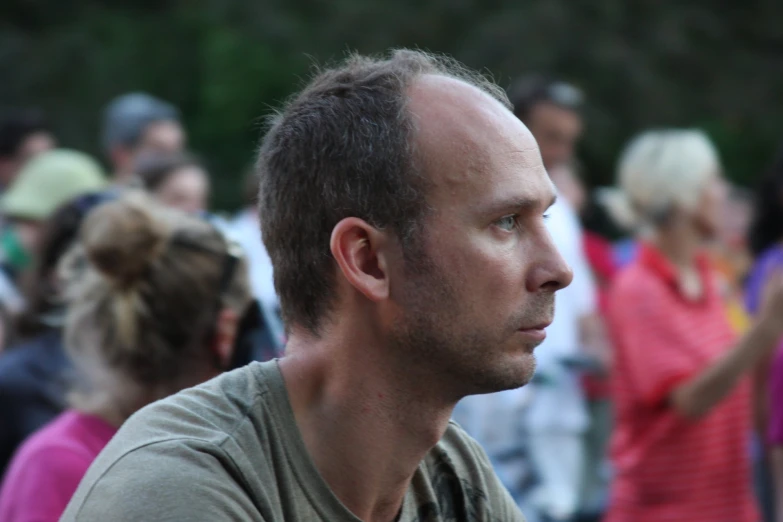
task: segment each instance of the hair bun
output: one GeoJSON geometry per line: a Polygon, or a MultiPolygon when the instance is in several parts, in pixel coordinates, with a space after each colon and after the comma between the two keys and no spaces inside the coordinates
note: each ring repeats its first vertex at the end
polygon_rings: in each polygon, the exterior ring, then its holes
{"type": "Polygon", "coordinates": [[[633,231],[637,229],[642,225],[642,221],[641,217],[628,196],[623,190],[612,187],[603,187],[596,190],[596,199],[599,204],[602,205],[614,222],[619,226],[627,231],[633,231]]]}
{"type": "Polygon", "coordinates": [[[165,244],[168,234],[167,228],[161,221],[156,219],[150,207],[150,203],[143,195],[133,195],[122,199],[102,204],[87,217],[82,227],[82,241],[87,257],[97,270],[107,277],[124,286],[131,286],[160,254],[165,244]]]}

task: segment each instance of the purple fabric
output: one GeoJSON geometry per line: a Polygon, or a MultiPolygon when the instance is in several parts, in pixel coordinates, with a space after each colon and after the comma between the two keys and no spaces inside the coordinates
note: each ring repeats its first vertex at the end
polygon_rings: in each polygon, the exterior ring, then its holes
{"type": "Polygon", "coordinates": [[[779,446],[783,444],[783,344],[778,349],[771,371],[770,386],[769,390],[770,398],[770,416],[767,436],[770,444],[779,446]]]}
{"type": "MultiPolygon", "coordinates": [[[[783,270],[783,246],[779,245],[771,248],[759,256],[750,273],[746,287],[746,305],[749,312],[755,315],[759,312],[765,282],[772,273],[777,270],[783,270]]],[[[783,445],[783,342],[778,348],[770,373],[770,386],[768,391],[770,399],[770,416],[767,436],[771,445],[783,445]]]]}
{"type": "Polygon", "coordinates": [[[760,305],[765,282],[769,276],[773,271],[783,269],[783,245],[770,248],[759,256],[751,269],[746,285],[746,305],[749,312],[754,315],[758,313],[760,305]]]}
{"type": "Polygon", "coordinates": [[[54,522],[58,521],[78,485],[92,462],[116,432],[116,428],[98,418],[69,409],[30,437],[19,449],[7,471],[0,493],[0,520],[20,522],[54,522]]]}

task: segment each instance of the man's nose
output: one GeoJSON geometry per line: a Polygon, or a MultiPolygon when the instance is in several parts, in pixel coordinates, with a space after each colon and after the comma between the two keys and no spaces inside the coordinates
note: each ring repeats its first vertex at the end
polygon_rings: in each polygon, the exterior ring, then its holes
{"type": "Polygon", "coordinates": [[[541,245],[542,250],[536,266],[531,272],[528,281],[528,291],[535,292],[541,290],[547,290],[553,292],[560,290],[568,286],[572,281],[574,276],[573,271],[564,259],[549,236],[541,245]]]}

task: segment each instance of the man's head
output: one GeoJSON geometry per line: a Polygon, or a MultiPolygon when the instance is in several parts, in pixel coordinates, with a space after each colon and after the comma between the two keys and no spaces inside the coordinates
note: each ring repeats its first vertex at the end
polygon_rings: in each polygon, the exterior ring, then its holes
{"type": "Polygon", "coordinates": [[[520,78],[509,90],[509,96],[514,108],[514,114],[528,127],[538,143],[546,170],[550,170],[573,160],[577,143],[581,136],[583,123],[579,112],[584,98],[580,90],[567,83],[552,81],[538,74],[520,78]]]}
{"type": "Polygon", "coordinates": [[[456,395],[516,387],[528,381],[534,368],[533,349],[540,341],[540,330],[552,319],[554,291],[569,283],[570,272],[553,246],[542,217],[555,196],[531,134],[512,114],[502,90],[454,62],[415,51],[395,51],[387,61],[354,56],[340,67],[323,71],[281,111],[263,142],[259,157],[261,223],[265,242],[275,269],[275,282],[288,329],[318,337],[327,335],[334,325],[352,319],[412,368],[433,370],[432,379],[449,383],[456,395]]]}
{"type": "Polygon", "coordinates": [[[3,114],[0,118],[0,186],[6,187],[12,182],[23,165],[31,158],[40,153],[56,147],[56,142],[42,113],[36,110],[14,110],[3,114]]]}
{"type": "Polygon", "coordinates": [[[123,95],[115,99],[107,106],[104,116],[103,143],[116,175],[123,181],[132,174],[135,161],[146,154],[179,152],[184,148],[185,135],[179,120],[178,110],[170,104],[144,93],[133,93],[123,95]]]}

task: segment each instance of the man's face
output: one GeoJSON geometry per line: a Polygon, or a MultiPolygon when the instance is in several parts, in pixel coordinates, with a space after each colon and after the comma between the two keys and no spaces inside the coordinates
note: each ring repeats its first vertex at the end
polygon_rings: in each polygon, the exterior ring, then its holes
{"type": "Polygon", "coordinates": [[[456,397],[518,387],[529,381],[535,368],[534,349],[543,339],[543,329],[553,320],[555,291],[571,283],[571,272],[555,248],[545,226],[544,215],[554,198],[554,189],[544,169],[536,144],[527,129],[504,106],[478,90],[459,81],[437,76],[422,76],[411,88],[409,109],[418,123],[417,140],[419,158],[431,185],[427,199],[432,211],[426,216],[418,249],[408,255],[396,284],[392,283],[391,294],[401,308],[392,336],[395,346],[414,364],[432,370],[433,380],[442,380],[456,397]]]}
{"type": "Polygon", "coordinates": [[[535,105],[531,110],[528,123],[530,131],[533,135],[539,146],[544,165],[549,170],[571,161],[574,157],[576,145],[582,133],[582,123],[580,115],[574,111],[547,102],[543,102],[535,105]]]}
{"type": "Polygon", "coordinates": [[[173,153],[182,151],[185,145],[185,137],[184,132],[180,124],[175,121],[158,121],[148,125],[137,148],[137,156],[142,154],[157,153],[173,153]]]}

